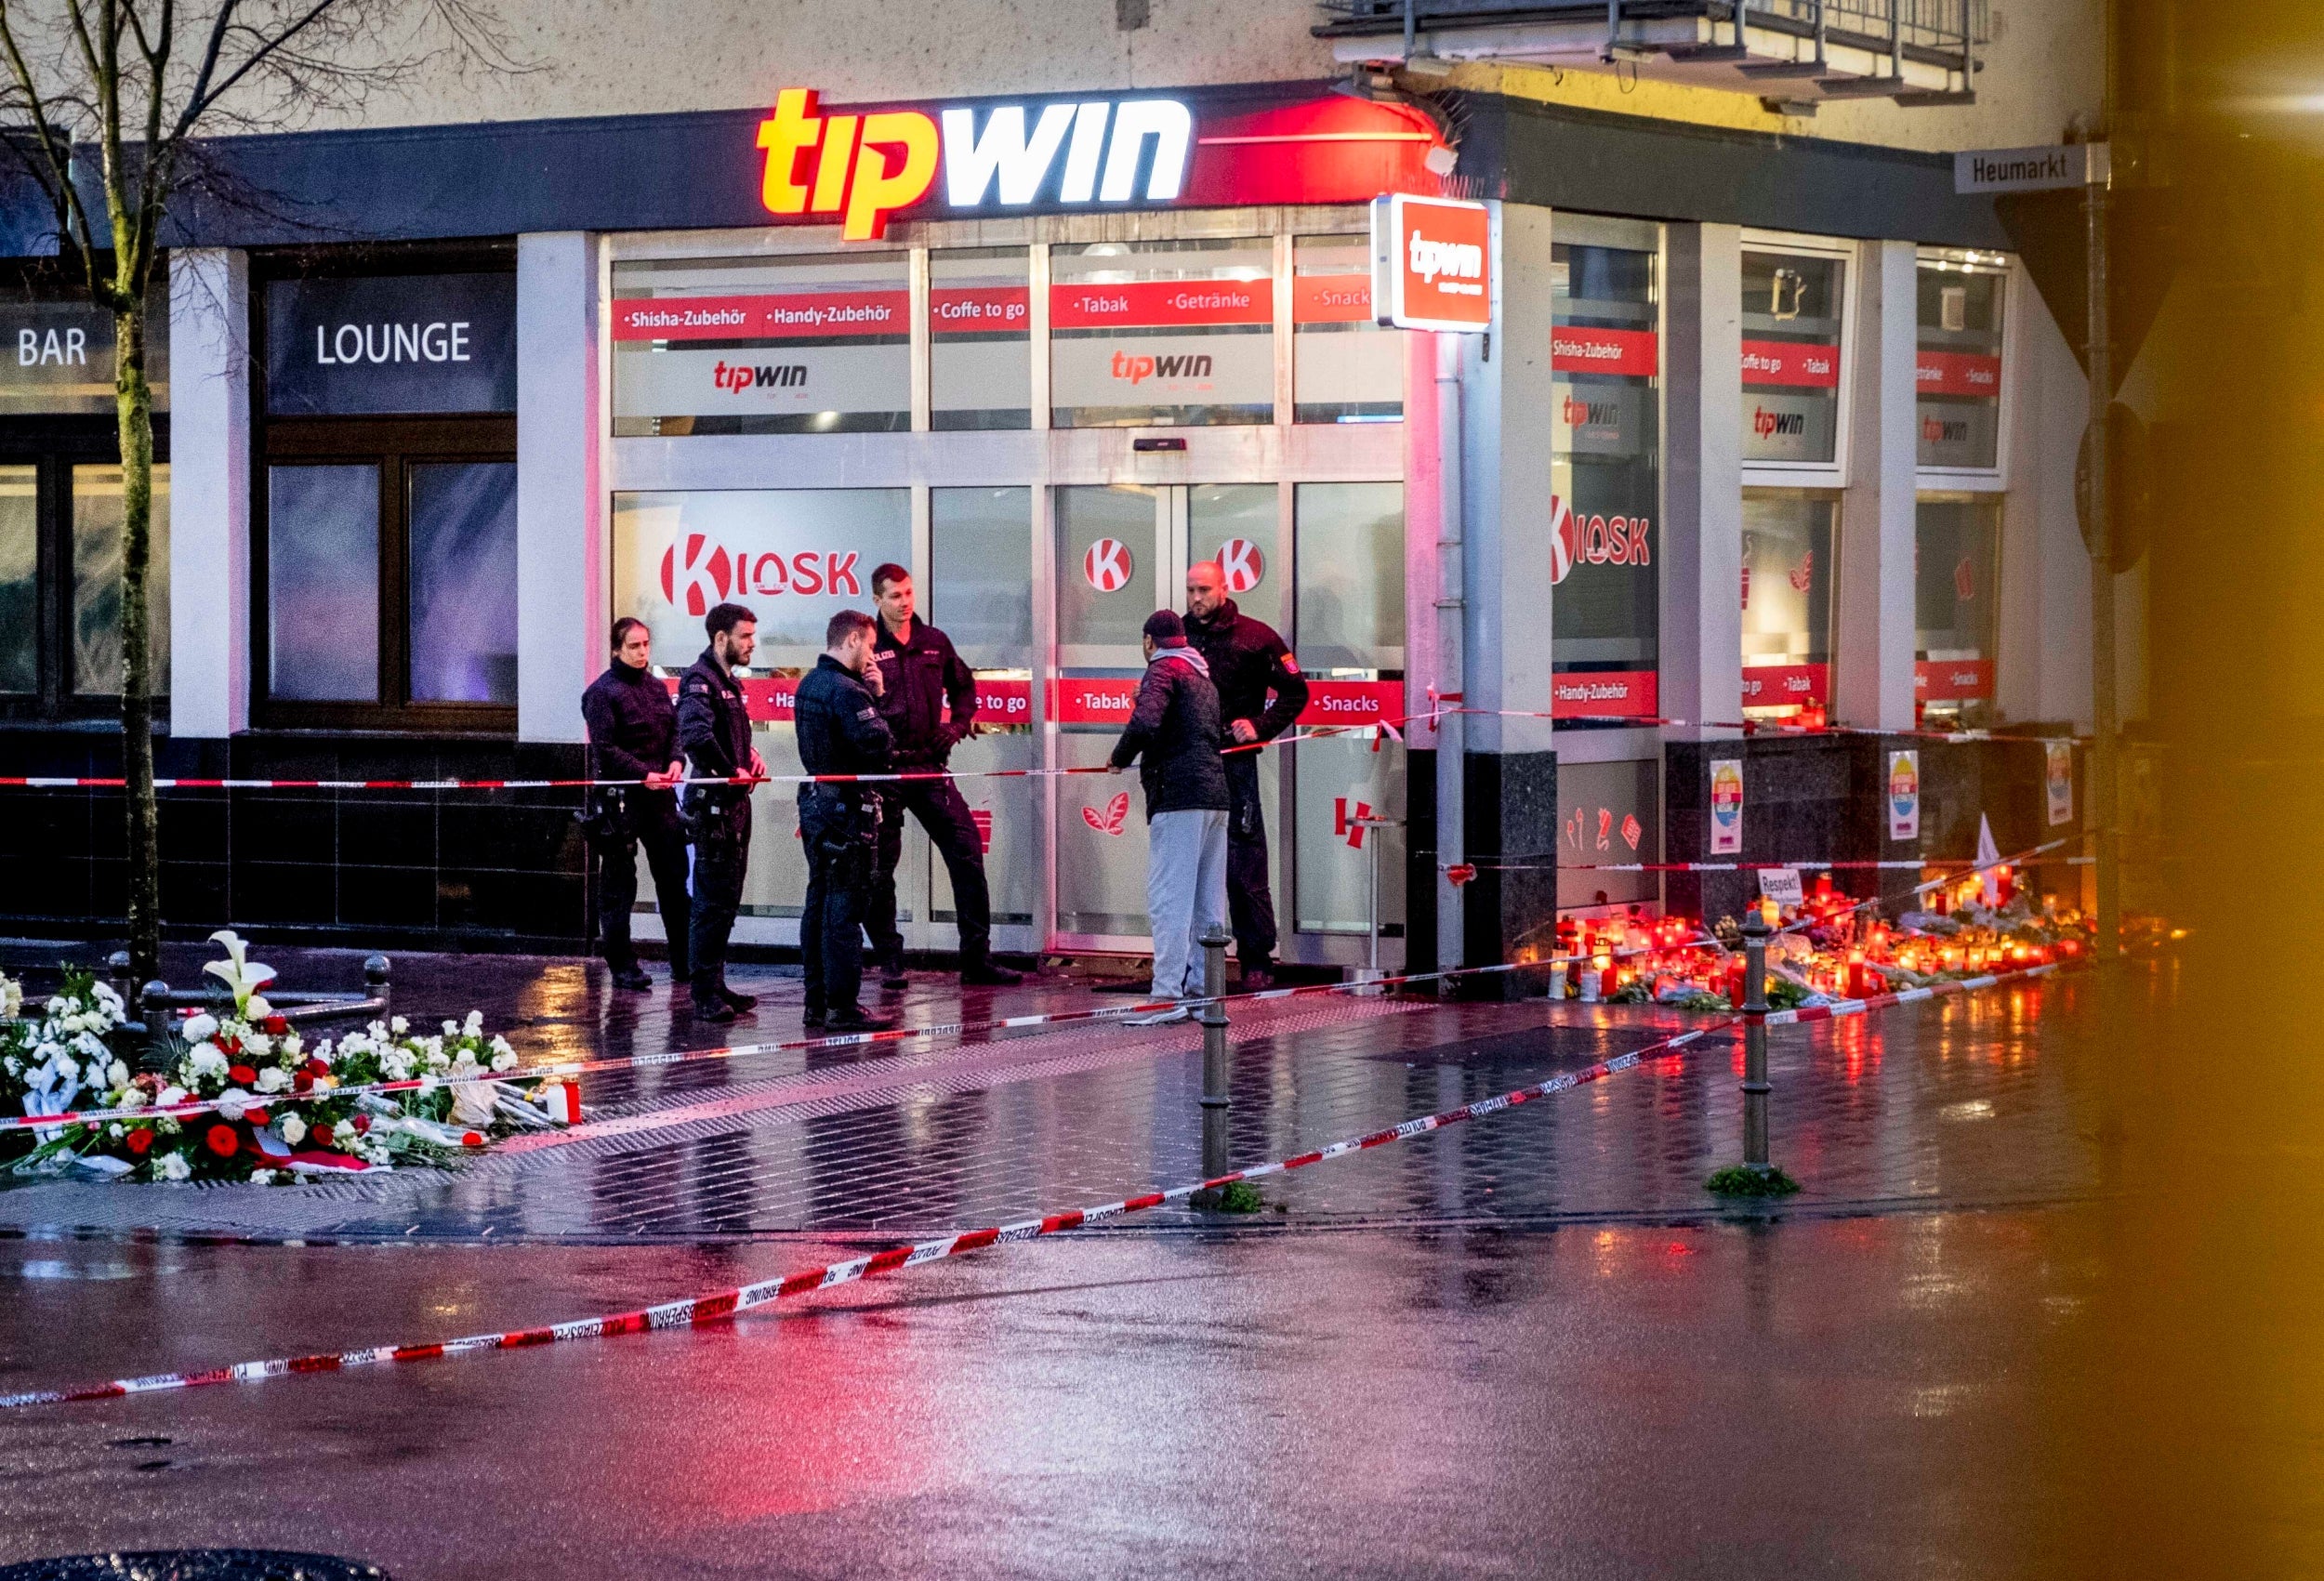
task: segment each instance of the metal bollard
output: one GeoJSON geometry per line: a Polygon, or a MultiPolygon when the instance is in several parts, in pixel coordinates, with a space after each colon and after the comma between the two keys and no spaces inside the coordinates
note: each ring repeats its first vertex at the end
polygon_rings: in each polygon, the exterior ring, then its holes
{"type": "Polygon", "coordinates": [[[1765,1014],[1769,1008],[1766,1001],[1766,942],[1772,931],[1756,908],[1748,915],[1740,927],[1745,942],[1745,1071],[1741,1089],[1744,1095],[1744,1168],[1764,1173],[1769,1169],[1768,1095],[1772,1089],[1767,1079],[1765,1014]]]}
{"type": "Polygon", "coordinates": [[[171,1010],[169,987],[165,982],[154,980],[144,984],[139,998],[148,1043],[145,1068],[155,1073],[165,1073],[170,1069],[175,1052],[170,1028],[171,1010]]]}
{"type": "Polygon", "coordinates": [[[390,962],[385,955],[375,954],[365,958],[363,966],[365,998],[377,1000],[380,1004],[374,1019],[387,1021],[390,1011],[390,962]]]}
{"type": "Polygon", "coordinates": [[[131,974],[131,957],[126,950],[112,952],[106,962],[106,981],[122,1000],[125,1015],[135,1006],[134,983],[131,974]]]}
{"type": "Polygon", "coordinates": [[[1203,1028],[1204,1054],[1201,1105],[1203,1113],[1203,1170],[1207,1179],[1222,1174],[1230,1169],[1228,1139],[1229,1098],[1228,1015],[1222,999],[1225,990],[1225,951],[1232,940],[1224,929],[1215,926],[1199,940],[1204,951],[1204,994],[1208,1002],[1202,1006],[1196,1018],[1203,1028]]]}

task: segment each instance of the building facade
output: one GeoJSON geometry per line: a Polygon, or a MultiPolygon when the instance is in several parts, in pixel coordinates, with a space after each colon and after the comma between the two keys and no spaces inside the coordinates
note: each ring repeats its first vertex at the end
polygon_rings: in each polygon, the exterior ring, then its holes
{"type": "MultiPolygon", "coordinates": [[[[762,642],[748,690],[769,766],[795,772],[787,691],[835,608],[868,606],[873,565],[905,564],[979,677],[982,733],[954,758],[988,848],[998,946],[1018,951],[1135,949],[1143,938],[1142,817],[1098,766],[1135,690],[1139,625],[1199,559],[1220,559],[1240,605],[1284,630],[1313,684],[1312,737],[1262,758],[1287,960],[1343,965],[1478,960],[1546,948],[1560,915],[1737,909],[1749,878],[1613,870],[1718,856],[1763,863],[1963,856],[1984,813],[2007,849],[2057,827],[2040,743],[1943,742],[1916,729],[2068,734],[2088,717],[2087,570],[2071,507],[2081,375],[1989,202],[1955,196],[1945,146],[2054,139],[2073,73],[2029,70],[1965,4],[1954,41],[1891,19],[1885,58],[1855,13],[1704,7],[1686,24],[1543,15],[1513,33],[1492,7],[1304,8],[1125,4],[1044,7],[1055,50],[998,58],[966,9],[957,59],[927,60],[875,6],[856,18],[877,70],[819,40],[685,105],[643,69],[609,83],[581,33],[538,37],[567,80],[508,90],[537,113],[478,122],[443,84],[403,125],[321,127],[239,140],[222,151],[246,189],[295,201],[184,213],[169,257],[165,771],[260,778],[560,778],[584,771],[580,701],[617,614],[645,618],[671,674],[697,652],[707,603],[752,604],[762,642]],[[1491,319],[1482,335],[1430,335],[1376,322],[1368,199],[1392,191],[1484,201],[1491,210],[1491,319]],[[1857,732],[1746,734],[1821,715],[1857,732]]],[[[572,792],[175,793],[165,797],[164,913],[174,929],[236,925],[424,942],[578,948],[592,929],[572,792]]],[[[6,310],[0,499],[6,503],[0,750],[29,772],[105,773],[119,753],[104,717],[108,347],[28,258],[6,310]]],[[[10,929],[82,932],[120,909],[116,797],[42,792],[12,823],[10,929]]],[[[764,787],[739,942],[791,945],[805,879],[786,784],[764,787]]],[[[950,946],[947,881],[915,829],[901,886],[909,944],[950,946]]],[[[640,59],[670,65],[720,11],[682,7],[640,59]]]]}

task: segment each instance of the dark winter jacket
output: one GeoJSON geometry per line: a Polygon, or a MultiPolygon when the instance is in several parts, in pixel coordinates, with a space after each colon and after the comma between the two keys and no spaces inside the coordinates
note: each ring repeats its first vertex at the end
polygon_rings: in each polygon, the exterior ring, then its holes
{"type": "Polygon", "coordinates": [[[1111,755],[1110,763],[1120,769],[1139,760],[1149,821],[1162,812],[1229,809],[1229,797],[1224,763],[1221,754],[1226,741],[1217,693],[1201,655],[1189,647],[1157,648],[1142,678],[1131,718],[1111,755]]]}
{"type": "MultiPolygon", "coordinates": [[[[826,652],[799,682],[793,709],[798,744],[804,771],[812,774],[860,774],[890,771],[894,739],[867,684],[826,652]]],[[[814,786],[819,795],[835,796],[850,802],[861,802],[865,786],[814,786]]]]}
{"type": "MultiPolygon", "coordinates": [[[[751,728],[741,683],[706,649],[681,676],[676,715],[679,745],[688,763],[689,778],[723,778],[748,774],[752,757],[751,728]]],[[[737,836],[747,832],[748,787],[690,785],[686,792],[686,808],[698,825],[705,815],[732,813],[737,836]]]]}
{"type": "Polygon", "coordinates": [[[878,706],[894,737],[894,765],[901,770],[943,768],[953,746],[967,736],[976,710],[975,679],[944,633],[915,616],[906,641],[900,644],[881,620],[874,651],[886,684],[878,706]]]}
{"type": "Polygon", "coordinates": [[[1222,718],[1230,727],[1236,718],[1252,720],[1260,741],[1273,740],[1294,724],[1309,700],[1309,686],[1281,636],[1263,622],[1242,614],[1233,599],[1226,599],[1208,617],[1182,616],[1190,643],[1203,654],[1219,694],[1222,718]]]}
{"type": "MultiPolygon", "coordinates": [[[[582,707],[590,744],[593,778],[642,780],[647,774],[664,772],[678,757],[676,710],[665,682],[645,669],[629,666],[617,660],[583,693],[582,707]]],[[[612,789],[606,799],[619,802],[618,820],[634,835],[650,823],[666,826],[676,823],[676,792],[640,787],[612,789]]]]}

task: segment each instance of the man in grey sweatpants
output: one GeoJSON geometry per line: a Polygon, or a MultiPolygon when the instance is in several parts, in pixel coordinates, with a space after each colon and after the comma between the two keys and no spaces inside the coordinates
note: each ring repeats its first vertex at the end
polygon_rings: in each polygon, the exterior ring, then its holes
{"type": "MultiPolygon", "coordinates": [[[[1226,874],[1229,791],[1221,751],[1225,743],[1219,699],[1202,655],[1188,646],[1183,624],[1176,612],[1161,609],[1149,617],[1142,631],[1148,664],[1129,721],[1110,758],[1116,773],[1139,761],[1149,822],[1148,902],[1154,946],[1153,995],[1159,999],[1198,997],[1204,990],[1200,936],[1223,925],[1227,915],[1226,874]]],[[[1183,1005],[1129,1023],[1155,1024],[1188,1018],[1183,1005]]]]}

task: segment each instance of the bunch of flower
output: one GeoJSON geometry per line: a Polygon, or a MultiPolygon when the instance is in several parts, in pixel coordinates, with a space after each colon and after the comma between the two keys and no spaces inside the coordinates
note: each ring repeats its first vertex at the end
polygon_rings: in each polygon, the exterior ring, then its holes
{"type": "Polygon", "coordinates": [[[231,1011],[192,1014],[175,1029],[178,1053],[164,1074],[133,1074],[116,1061],[83,1108],[163,1109],[194,1100],[211,1101],[211,1111],[181,1117],[165,1113],[58,1128],[18,1168],[72,1163],[100,1173],[171,1181],[201,1178],[279,1182],[299,1175],[390,1166],[398,1157],[436,1159],[458,1153],[521,1124],[548,1124],[550,1116],[486,1078],[514,1071],[519,1058],[503,1037],[484,1035],[481,1013],[443,1022],[442,1034],[415,1035],[402,1017],[309,1046],[257,991],[272,979],[271,968],[246,960],[243,942],[229,930],[213,935],[231,958],[207,967],[234,995],[231,1011]],[[403,1080],[419,1084],[407,1091],[380,1094],[343,1090],[403,1080]]]}
{"type": "MultiPolygon", "coordinates": [[[[20,984],[0,976],[0,1113],[37,1116],[93,1106],[99,1096],[129,1081],[129,1070],[116,1056],[106,1039],[125,1021],[123,1002],[113,989],[86,971],[68,970],[60,989],[33,1017],[19,1019],[23,1001],[20,984]]],[[[0,1147],[15,1151],[35,1145],[42,1132],[19,1129],[0,1134],[0,1147]]]]}

